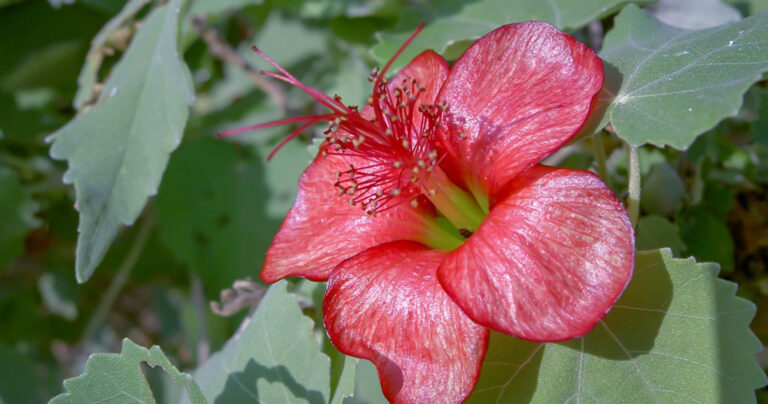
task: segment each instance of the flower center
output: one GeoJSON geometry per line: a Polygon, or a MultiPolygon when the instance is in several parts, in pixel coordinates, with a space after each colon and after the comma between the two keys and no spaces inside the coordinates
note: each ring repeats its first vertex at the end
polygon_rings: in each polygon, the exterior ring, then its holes
{"type": "Polygon", "coordinates": [[[369,79],[373,84],[373,91],[366,108],[361,111],[355,106],[345,105],[339,96],[331,97],[304,84],[254,46],[254,50],[281,73],[262,72],[262,74],[284,81],[300,88],[322,105],[330,109],[330,113],[292,118],[241,128],[218,134],[222,136],[284,124],[303,123],[278,144],[269,156],[268,160],[286,143],[311,126],[323,122],[329,122],[321,152],[324,157],[344,158],[349,164],[347,169],[338,171],[332,181],[338,192],[350,205],[361,208],[367,215],[374,216],[406,202],[429,229],[423,242],[433,248],[448,249],[456,248],[478,228],[487,213],[472,195],[452,182],[440,167],[441,152],[436,142],[438,131],[442,130],[441,122],[449,106],[442,100],[434,104],[424,103],[425,86],[412,77],[403,77],[400,83],[389,83],[384,75],[391,64],[419,31],[410,37],[381,71],[374,70],[369,79]],[[432,205],[440,216],[423,215],[431,212],[432,205]]]}
{"type": "Polygon", "coordinates": [[[370,81],[375,81],[373,94],[364,115],[352,107],[351,112],[337,115],[325,132],[326,139],[323,151],[324,155],[343,155],[351,162],[347,170],[337,172],[334,184],[338,189],[340,195],[348,195],[349,205],[359,206],[371,216],[406,202],[417,208],[419,204],[419,196],[423,194],[424,181],[438,165],[438,151],[433,142],[433,133],[437,129],[446,104],[433,105],[425,104],[418,105],[418,101],[424,91],[423,85],[410,77],[403,79],[401,85],[392,88],[385,79],[378,79],[375,70],[370,81]]]}

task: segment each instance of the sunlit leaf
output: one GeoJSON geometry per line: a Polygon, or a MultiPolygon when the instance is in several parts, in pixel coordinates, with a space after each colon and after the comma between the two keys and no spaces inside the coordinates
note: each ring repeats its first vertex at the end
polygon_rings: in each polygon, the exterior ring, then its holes
{"type": "Polygon", "coordinates": [[[713,127],[722,119],[736,114],[741,106],[743,94],[768,68],[768,12],[764,12],[739,21],[700,31],[688,31],[666,26],[635,6],[629,5],[616,18],[614,27],[607,35],[600,55],[607,63],[606,89],[615,97],[607,109],[603,123],[610,122],[618,136],[635,146],[649,143],[659,146],[668,145],[678,149],[687,149],[698,135],[713,127]]]}
{"type": "Polygon", "coordinates": [[[674,259],[668,249],[637,253],[634,277],[624,294],[604,319],[587,336],[556,344],[538,344],[515,339],[499,334],[493,334],[479,382],[470,402],[540,403],[595,402],[754,402],[754,389],[764,385],[767,378],[752,356],[762,347],[748,326],[756,310],[752,303],[733,295],[737,285],[717,278],[718,266],[714,264],[698,264],[691,259],[674,259]]]}
{"type": "MultiPolygon", "coordinates": [[[[561,29],[570,30],[581,28],[593,20],[609,15],[633,0],[584,0],[580,1],[566,0],[535,1],[523,0],[484,0],[469,2],[457,0],[435,2],[426,11],[429,22],[424,29],[397,61],[393,67],[401,67],[422,51],[426,49],[432,49],[444,55],[449,47],[462,41],[474,40],[502,25],[517,22],[532,20],[549,22],[561,29]]],[[[377,34],[378,44],[372,48],[372,54],[381,64],[389,60],[412,32],[421,17],[414,12],[407,14],[406,20],[400,22],[398,28],[377,34]]]]}
{"type": "Polygon", "coordinates": [[[80,213],[79,235],[77,248],[76,275],[79,282],[86,281],[100,262],[121,226],[132,224],[143,208],[148,197],[156,192],[170,153],[179,144],[189,112],[188,105],[192,102],[193,92],[188,70],[178,55],[177,40],[180,0],[176,0],[163,7],[158,8],[145,20],[119,64],[113,70],[105,85],[98,105],[72,121],[53,135],[52,158],[69,160],[69,168],[64,177],[65,182],[74,184],[77,194],[76,207],[80,213]]]}
{"type": "Polygon", "coordinates": [[[343,356],[343,367],[339,378],[336,384],[331,404],[341,404],[345,402],[345,398],[352,396],[354,394],[356,369],[359,360],[355,357],[343,356]]]}
{"type": "Polygon", "coordinates": [[[97,77],[98,71],[102,61],[103,55],[99,49],[104,46],[110,36],[139,11],[150,1],[148,0],[130,0],[125,5],[122,10],[105,24],[91,42],[91,47],[85,63],[78,77],[78,82],[79,86],[73,102],[74,106],[78,109],[82,108],[86,102],[90,100],[97,77]]]}
{"type": "Polygon", "coordinates": [[[283,281],[271,286],[255,313],[245,321],[233,338],[194,373],[194,377],[209,402],[236,403],[326,403],[330,397],[330,360],[320,350],[314,335],[314,322],[302,314],[295,298],[286,292],[287,283],[283,281]]]}
{"type": "Polygon", "coordinates": [[[172,364],[158,346],[154,346],[150,349],[139,346],[127,338],[123,340],[122,350],[121,354],[103,353],[94,354],[89,357],[84,374],[64,381],[64,386],[67,392],[57,396],[49,403],[56,404],[92,402],[124,402],[155,403],[155,399],[140,364],[145,363],[152,367],[160,366],[171,378],[175,382],[183,385],[189,397],[193,404],[207,404],[206,400],[195,382],[189,374],[181,372],[172,364]]]}

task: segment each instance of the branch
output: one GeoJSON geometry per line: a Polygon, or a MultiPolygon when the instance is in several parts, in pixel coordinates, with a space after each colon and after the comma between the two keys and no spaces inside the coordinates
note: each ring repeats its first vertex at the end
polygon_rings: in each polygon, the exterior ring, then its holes
{"type": "Polygon", "coordinates": [[[205,17],[199,16],[192,17],[192,24],[198,34],[204,41],[207,45],[211,53],[221,61],[235,66],[248,74],[254,84],[270,96],[274,103],[283,112],[289,112],[288,98],[282,88],[272,82],[267,80],[251,65],[245,60],[231,47],[221,38],[217,31],[207,26],[205,17]]]}
{"type": "Polygon", "coordinates": [[[233,283],[232,289],[225,289],[220,292],[220,302],[210,301],[210,306],[213,312],[221,316],[231,316],[243,309],[247,307],[254,307],[258,305],[266,292],[267,288],[249,279],[237,280],[233,283]]]}

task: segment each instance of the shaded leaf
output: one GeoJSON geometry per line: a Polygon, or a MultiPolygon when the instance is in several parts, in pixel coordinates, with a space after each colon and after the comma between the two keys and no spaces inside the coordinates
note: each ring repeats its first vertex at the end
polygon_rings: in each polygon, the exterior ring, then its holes
{"type": "Polygon", "coordinates": [[[668,163],[657,163],[652,166],[648,175],[643,181],[641,199],[641,206],[646,212],[663,216],[670,216],[681,207],[686,195],[686,190],[685,185],[675,170],[668,163]]]}
{"type": "Polygon", "coordinates": [[[757,119],[751,123],[753,128],[753,135],[752,137],[753,141],[762,145],[768,148],[768,90],[760,88],[756,88],[759,102],[758,113],[757,119]]]}
{"type": "Polygon", "coordinates": [[[197,404],[203,404],[207,403],[196,383],[189,374],[181,372],[172,364],[158,346],[154,346],[149,349],[140,346],[125,338],[123,342],[121,354],[105,353],[94,354],[89,357],[84,374],[64,381],[64,387],[68,391],[53,398],[50,403],[55,404],[93,402],[124,402],[155,403],[155,399],[147,381],[146,377],[141,368],[141,364],[145,363],[152,367],[160,366],[170,376],[172,380],[184,386],[192,403],[197,404]]]}
{"type": "MultiPolygon", "coordinates": [[[[469,3],[458,0],[436,2],[430,6],[426,19],[430,21],[412,43],[398,59],[393,68],[400,68],[425,49],[432,49],[444,55],[449,47],[460,42],[474,40],[502,25],[511,23],[531,20],[549,22],[561,29],[570,30],[581,28],[593,20],[609,15],[633,0],[584,0],[580,1],[564,0],[537,1],[519,0],[482,0],[469,3]]],[[[378,43],[371,50],[372,55],[382,64],[389,60],[412,32],[421,18],[414,12],[407,14],[409,20],[401,21],[396,29],[377,33],[378,43]]],[[[469,45],[466,43],[450,56],[454,57],[469,45]]]]}
{"type": "Polygon", "coordinates": [[[38,287],[46,309],[70,321],[76,319],[78,312],[77,307],[73,298],[74,290],[74,280],[69,276],[65,277],[63,273],[59,272],[47,272],[40,276],[38,280],[38,287]]]}
{"type": "Polygon", "coordinates": [[[38,204],[34,201],[28,191],[22,185],[16,172],[6,167],[0,166],[0,270],[7,268],[16,256],[22,252],[24,239],[29,231],[39,226],[40,222],[34,217],[39,208],[38,204]]]}
{"type": "Polygon", "coordinates": [[[7,91],[45,87],[52,87],[65,91],[74,90],[78,69],[88,48],[88,42],[108,17],[79,3],[56,9],[45,1],[24,1],[12,7],[4,8],[0,14],[0,53],[0,88],[7,91]]]}
{"type": "Polygon", "coordinates": [[[758,13],[763,11],[768,10],[768,0],[725,0],[725,2],[732,5],[737,8],[741,11],[746,15],[758,13]]]}
{"type": "Polygon", "coordinates": [[[217,296],[219,290],[230,286],[234,280],[257,275],[263,265],[265,253],[295,197],[298,178],[308,159],[303,145],[298,142],[288,143],[269,164],[265,162],[264,153],[258,156],[247,148],[218,139],[197,139],[186,143],[173,155],[156,203],[160,236],[164,243],[168,245],[178,259],[189,266],[203,281],[209,296],[217,296]]]}
{"type": "Polygon", "coordinates": [[[762,346],[748,326],[755,313],[755,306],[750,302],[734,296],[736,285],[717,278],[718,265],[673,258],[668,249],[637,253],[634,279],[611,311],[587,336],[556,344],[538,344],[515,339],[496,333],[492,334],[490,348],[482,370],[480,380],[469,402],[543,403],[590,402],[755,402],[754,389],[766,384],[766,377],[755,361],[754,355],[762,346]]]}
{"type": "Polygon", "coordinates": [[[670,222],[666,218],[656,215],[649,215],[640,219],[637,225],[637,231],[636,248],[640,250],[646,250],[657,249],[666,247],[670,248],[675,256],[680,256],[682,252],[687,249],[680,237],[680,231],[677,225],[670,222]]]}
{"type": "Polygon", "coordinates": [[[724,220],[719,219],[706,209],[701,206],[688,211],[680,220],[681,235],[688,248],[688,252],[701,261],[713,261],[719,263],[725,272],[733,270],[734,260],[734,243],[730,230],[724,220]]]}
{"type": "Polygon", "coordinates": [[[326,403],[330,397],[330,360],[320,350],[313,332],[314,322],[302,314],[294,297],[287,293],[287,281],[281,281],[271,286],[255,313],[244,321],[240,329],[219,352],[211,356],[209,360],[194,372],[194,377],[209,401],[213,403],[254,403],[258,402],[273,403],[326,403]]]}
{"type": "Polygon", "coordinates": [[[606,88],[616,96],[608,107],[603,123],[610,121],[618,136],[635,146],[649,143],[659,146],[668,145],[678,149],[687,149],[698,135],[713,127],[723,118],[737,114],[741,106],[743,94],[768,68],[768,11],[743,20],[700,31],[687,31],[664,25],[635,6],[630,4],[616,18],[614,27],[607,35],[600,55],[608,64],[606,68],[606,88]]]}
{"type": "Polygon", "coordinates": [[[79,282],[86,282],[100,262],[121,226],[132,224],[141,211],[148,197],[156,192],[171,151],[179,144],[188,115],[193,96],[189,72],[177,53],[177,27],[181,0],[175,0],[167,5],[154,10],[144,22],[120,62],[113,70],[103,89],[99,104],[69,123],[50,137],[53,142],[50,155],[56,159],[67,159],[70,167],[63,177],[65,182],[74,184],[77,193],[76,204],[80,217],[76,264],[76,276],[79,282]]]}
{"type": "Polygon", "coordinates": [[[61,385],[60,376],[57,370],[47,364],[36,355],[23,348],[26,344],[19,344],[14,347],[0,344],[0,403],[14,404],[19,403],[42,403],[61,391],[61,385]]]}

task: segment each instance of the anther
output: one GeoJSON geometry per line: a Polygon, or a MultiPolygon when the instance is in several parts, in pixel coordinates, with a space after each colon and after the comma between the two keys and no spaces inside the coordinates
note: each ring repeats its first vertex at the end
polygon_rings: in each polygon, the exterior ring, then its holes
{"type": "Polygon", "coordinates": [[[402,167],[403,163],[403,162],[398,160],[393,163],[393,168],[397,168],[395,169],[402,167]]]}
{"type": "Polygon", "coordinates": [[[473,235],[473,232],[469,230],[462,228],[461,228],[458,230],[460,235],[465,239],[466,239],[473,235]]]}
{"type": "Polygon", "coordinates": [[[417,199],[413,199],[412,201],[411,199],[410,205],[412,208],[416,208],[418,207],[418,203],[417,199]]]}
{"type": "Polygon", "coordinates": [[[401,191],[399,188],[394,188],[389,192],[390,196],[396,196],[400,195],[401,191]]]}

